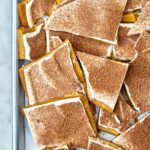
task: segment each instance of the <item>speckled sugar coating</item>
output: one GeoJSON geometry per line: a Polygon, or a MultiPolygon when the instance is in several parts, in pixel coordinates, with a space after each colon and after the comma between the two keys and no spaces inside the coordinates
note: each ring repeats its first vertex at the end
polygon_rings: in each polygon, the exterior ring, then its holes
{"type": "Polygon", "coordinates": [[[36,143],[40,149],[44,149],[45,147],[49,147],[58,146],[64,144],[69,144],[73,147],[87,148],[88,141],[88,137],[91,136],[95,136],[95,134],[92,128],[82,103],[79,97],[75,97],[77,98],[70,98],[68,99],[51,102],[44,104],[27,108],[24,109],[24,112],[28,121],[32,134],[36,143]]]}
{"type": "Polygon", "coordinates": [[[26,14],[27,20],[29,27],[32,27],[36,21],[45,15],[52,7],[55,1],[56,0],[28,0],[30,1],[26,3],[26,14]]]}
{"type": "Polygon", "coordinates": [[[122,17],[127,1],[128,0],[115,0],[111,1],[105,0],[76,0],[72,2],[59,8],[55,11],[53,12],[48,21],[46,25],[46,29],[48,29],[58,31],[63,31],[83,36],[88,37],[99,40],[103,40],[111,43],[116,44],[116,39],[118,27],[122,17]]]}
{"type": "Polygon", "coordinates": [[[123,149],[112,143],[102,139],[90,137],[89,139],[88,146],[87,150],[123,150],[123,149]]]}
{"type": "Polygon", "coordinates": [[[71,46],[69,42],[68,41],[51,53],[36,61],[31,64],[24,67],[23,70],[27,93],[29,99],[29,103],[32,104],[54,98],[61,97],[77,92],[83,92],[83,87],[78,78],[75,72],[73,67],[73,63],[70,57],[71,50],[71,46]]]}
{"type": "Polygon", "coordinates": [[[43,28],[43,24],[39,24],[41,25],[37,26],[35,31],[23,34],[23,40],[25,55],[25,59],[30,60],[36,60],[45,54],[46,54],[47,45],[46,44],[46,34],[44,29],[43,28]]]}
{"type": "Polygon", "coordinates": [[[135,23],[135,26],[132,28],[130,30],[128,34],[129,35],[133,35],[140,34],[144,31],[150,31],[150,12],[149,14],[150,10],[150,1],[148,1],[145,6],[138,19],[135,23]]]}
{"type": "Polygon", "coordinates": [[[145,31],[145,32],[142,33],[137,41],[135,45],[135,49],[139,52],[143,52],[142,51],[150,49],[150,33],[149,33],[145,31]]]}
{"type": "Polygon", "coordinates": [[[69,147],[67,145],[63,145],[58,147],[57,147],[52,150],[69,150],[69,147]]]}
{"type": "Polygon", "coordinates": [[[111,60],[88,54],[80,52],[76,52],[77,56],[81,64],[84,74],[86,82],[88,89],[88,95],[91,101],[96,100],[103,103],[104,104],[113,110],[116,104],[119,94],[121,88],[128,68],[128,64],[118,62],[111,60]]]}
{"type": "Polygon", "coordinates": [[[119,145],[125,149],[128,150],[149,150],[150,148],[150,112],[148,115],[134,125],[126,131],[119,136],[114,139],[113,142],[119,145]]]}
{"type": "Polygon", "coordinates": [[[110,129],[115,130],[119,134],[123,132],[128,128],[129,128],[131,124],[138,115],[138,113],[133,110],[127,103],[121,94],[118,99],[118,101],[115,108],[113,113],[110,113],[102,109],[100,109],[98,122],[98,126],[100,127],[104,127],[106,129],[110,129]]]}
{"type": "Polygon", "coordinates": [[[110,44],[103,42],[93,39],[77,35],[65,32],[57,31],[51,31],[50,29],[49,34],[51,36],[59,36],[64,42],[67,38],[69,40],[74,48],[75,51],[79,51],[94,55],[104,57],[109,57],[111,55],[112,51],[112,46],[110,44]]]}
{"type": "Polygon", "coordinates": [[[51,36],[49,33],[49,31],[45,31],[47,32],[47,43],[48,49],[47,47],[47,52],[50,52],[61,45],[63,43],[61,39],[57,36],[51,36]]]}
{"type": "Polygon", "coordinates": [[[125,10],[125,12],[130,11],[134,11],[142,8],[141,0],[128,0],[127,3],[125,10]]]}
{"type": "Polygon", "coordinates": [[[125,84],[129,97],[135,108],[141,112],[146,112],[144,111],[150,110],[150,96],[149,92],[150,86],[150,50],[145,52],[144,52],[139,55],[134,61],[130,63],[129,67],[125,80],[125,84]]]}
{"type": "Polygon", "coordinates": [[[134,47],[136,41],[135,40],[132,36],[129,36],[127,35],[132,26],[131,24],[130,26],[127,24],[120,24],[118,34],[118,45],[116,46],[114,46],[114,51],[113,49],[114,57],[116,58],[124,61],[128,61],[134,59],[137,55],[137,53],[134,47]]]}
{"type": "Polygon", "coordinates": [[[145,7],[146,3],[149,1],[150,1],[150,0],[144,0],[140,0],[143,7],[145,7]]]}

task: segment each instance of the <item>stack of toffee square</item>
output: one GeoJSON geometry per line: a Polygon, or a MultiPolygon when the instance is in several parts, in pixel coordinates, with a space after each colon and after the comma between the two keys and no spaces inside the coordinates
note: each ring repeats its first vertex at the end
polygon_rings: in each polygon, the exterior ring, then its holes
{"type": "Polygon", "coordinates": [[[150,1],[136,0],[24,0],[18,4],[18,11],[21,25],[17,32],[18,38],[18,58],[22,60],[29,60],[29,63],[21,67],[19,71],[20,78],[29,104],[21,109],[28,122],[34,141],[39,149],[48,150],[70,150],[76,148],[81,148],[89,150],[150,150],[150,53],[150,1]],[[114,135],[114,139],[105,139],[100,133],[102,132],[114,135]]]}

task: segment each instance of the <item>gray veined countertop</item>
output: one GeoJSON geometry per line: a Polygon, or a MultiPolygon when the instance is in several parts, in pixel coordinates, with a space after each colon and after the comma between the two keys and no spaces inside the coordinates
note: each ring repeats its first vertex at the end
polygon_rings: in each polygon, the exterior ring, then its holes
{"type": "Polygon", "coordinates": [[[12,111],[11,86],[11,56],[12,52],[11,43],[11,10],[11,5],[12,1],[10,0],[0,0],[0,150],[11,150],[12,148],[12,111]]]}

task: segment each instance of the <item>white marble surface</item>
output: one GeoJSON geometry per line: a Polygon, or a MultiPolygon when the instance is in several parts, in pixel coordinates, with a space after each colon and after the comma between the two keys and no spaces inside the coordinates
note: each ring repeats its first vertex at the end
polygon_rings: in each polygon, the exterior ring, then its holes
{"type": "Polygon", "coordinates": [[[12,53],[11,44],[11,2],[13,1],[9,0],[0,0],[0,150],[11,150],[12,148],[12,108],[11,89],[11,51],[12,53]]]}

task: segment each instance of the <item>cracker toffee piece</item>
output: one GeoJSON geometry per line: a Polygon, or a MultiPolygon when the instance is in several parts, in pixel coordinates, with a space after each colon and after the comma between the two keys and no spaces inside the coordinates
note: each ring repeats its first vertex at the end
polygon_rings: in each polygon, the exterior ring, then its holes
{"type": "Polygon", "coordinates": [[[99,114],[98,125],[99,129],[113,134],[116,135],[117,135],[123,132],[128,128],[129,128],[131,124],[138,115],[138,113],[133,110],[127,103],[121,94],[118,99],[118,101],[116,105],[113,113],[110,113],[102,109],[101,108],[99,114]]]}
{"type": "Polygon", "coordinates": [[[143,11],[142,11],[140,16],[139,16],[137,21],[135,22],[135,26],[132,28],[130,30],[128,34],[129,35],[133,35],[140,34],[144,31],[150,31],[150,12],[149,14],[150,10],[150,1],[148,2],[147,2],[145,7],[143,11]]]}
{"type": "Polygon", "coordinates": [[[83,88],[83,86],[80,81],[80,77],[78,76],[80,69],[78,66],[76,58],[73,53],[71,45],[68,40],[59,47],[51,52],[51,53],[44,56],[38,60],[28,65],[22,67],[19,71],[21,80],[25,90],[27,96],[29,100],[29,105],[33,104],[53,98],[62,97],[73,93],[76,92],[84,93],[83,88]],[[75,70],[74,69],[78,69],[78,72],[75,70]]]}
{"type": "Polygon", "coordinates": [[[123,150],[123,149],[116,145],[110,142],[103,139],[96,138],[90,137],[89,139],[88,146],[87,150],[123,150]]]}
{"type": "Polygon", "coordinates": [[[94,55],[104,57],[110,57],[113,49],[113,46],[107,43],[97,40],[81,36],[65,32],[57,31],[48,31],[50,30],[46,31],[49,32],[49,36],[59,36],[64,42],[67,38],[69,40],[74,48],[74,50],[83,52],[94,55]]]}
{"type": "Polygon", "coordinates": [[[113,140],[114,143],[121,146],[122,147],[127,150],[149,150],[150,148],[150,112],[149,114],[144,117],[144,118],[139,121],[134,125],[131,127],[126,131],[117,137],[113,140]]]}
{"type": "Polygon", "coordinates": [[[150,110],[150,96],[149,92],[150,86],[150,50],[145,52],[140,53],[138,57],[133,61],[130,63],[129,67],[125,80],[125,86],[129,97],[132,103],[136,110],[141,111],[139,112],[144,112],[150,110]]]}
{"type": "Polygon", "coordinates": [[[72,2],[71,2],[66,5],[55,10],[49,18],[46,24],[46,29],[57,31],[62,31],[71,33],[82,36],[87,37],[98,40],[100,40],[111,43],[112,44],[116,44],[116,38],[119,25],[120,22],[127,2],[127,0],[115,0],[111,1],[105,0],[76,0],[72,2]]]}
{"type": "Polygon", "coordinates": [[[85,78],[87,86],[87,93],[89,98],[91,102],[98,106],[111,112],[113,111],[117,101],[119,93],[123,83],[128,67],[128,64],[123,63],[111,60],[88,54],[80,52],[76,52],[77,56],[81,64],[85,78]]]}
{"type": "Polygon", "coordinates": [[[19,52],[19,58],[21,59],[32,60],[36,60],[42,56],[46,54],[47,49],[46,34],[44,29],[43,28],[43,24],[41,24],[31,29],[27,29],[20,27],[22,28],[18,29],[18,36],[19,52]]]}
{"type": "Polygon", "coordinates": [[[127,35],[129,30],[130,30],[131,26],[130,24],[130,26],[126,24],[120,24],[119,30],[118,33],[118,44],[119,45],[115,46],[114,47],[113,53],[115,58],[125,61],[128,61],[134,59],[137,55],[137,53],[135,49],[134,50],[135,40],[131,37],[133,36],[129,36],[127,35]]]}
{"type": "Polygon", "coordinates": [[[142,33],[137,41],[135,45],[135,49],[139,52],[140,52],[150,49],[150,33],[149,33],[145,31],[145,32],[142,33]]]}
{"type": "Polygon", "coordinates": [[[86,111],[87,104],[84,105],[84,103],[81,97],[74,97],[70,98],[60,99],[56,99],[52,101],[28,107],[24,109],[23,110],[28,122],[34,139],[37,145],[40,149],[43,149],[47,147],[56,147],[65,144],[71,145],[71,147],[87,148],[88,142],[88,137],[91,136],[96,136],[96,134],[93,129],[90,120],[92,116],[90,110],[86,111]],[[89,114],[90,112],[90,116],[89,118],[89,114]]]}
{"type": "Polygon", "coordinates": [[[33,27],[33,26],[37,21],[38,20],[45,15],[50,13],[50,12],[54,5],[56,1],[57,0],[24,0],[18,4],[18,11],[20,19],[22,25],[26,27],[33,27]]]}

